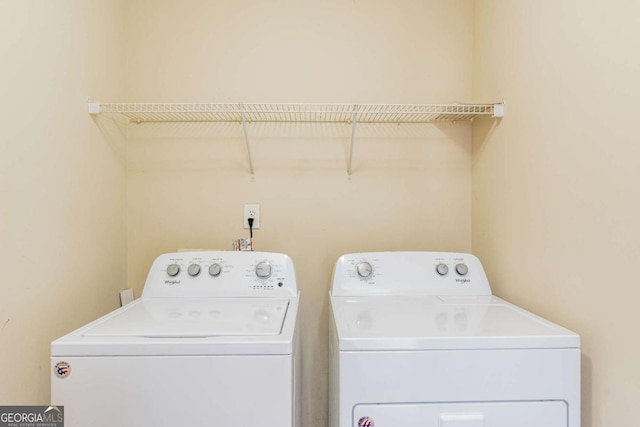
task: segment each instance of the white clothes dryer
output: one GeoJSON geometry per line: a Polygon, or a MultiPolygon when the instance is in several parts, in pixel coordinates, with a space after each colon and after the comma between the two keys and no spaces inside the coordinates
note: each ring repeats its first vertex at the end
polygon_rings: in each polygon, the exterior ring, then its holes
{"type": "Polygon", "coordinates": [[[254,425],[269,427],[299,427],[297,310],[299,297],[293,263],[287,255],[272,253],[249,252],[197,251],[164,254],[157,258],[151,267],[141,298],[53,342],[51,346],[51,401],[56,405],[64,405],[66,427],[152,427],[207,426],[243,427],[254,425]]]}
{"type": "Polygon", "coordinates": [[[330,360],[330,427],[387,427],[410,426],[434,427],[580,427],[580,340],[578,335],[492,295],[488,281],[480,261],[472,255],[459,253],[411,252],[352,253],[341,257],[335,266],[331,291],[330,360]]]}

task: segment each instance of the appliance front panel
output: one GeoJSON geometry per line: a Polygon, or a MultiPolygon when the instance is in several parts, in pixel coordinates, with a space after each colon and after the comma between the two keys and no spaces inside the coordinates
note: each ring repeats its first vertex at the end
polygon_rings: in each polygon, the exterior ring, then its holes
{"type": "Polygon", "coordinates": [[[405,404],[357,405],[354,410],[352,427],[385,427],[408,426],[435,427],[566,427],[568,416],[566,401],[535,401],[533,402],[504,402],[470,403],[405,404]]]}
{"type": "MultiPolygon", "coordinates": [[[[339,395],[337,421],[336,427],[353,427],[354,412],[359,405],[462,402],[549,401],[566,401],[568,406],[568,423],[562,426],[579,427],[580,413],[580,349],[552,349],[532,350],[520,349],[516,350],[470,350],[337,352],[339,369],[332,368],[333,374],[338,376],[336,390],[339,395]]],[[[406,424],[398,423],[394,425],[423,425],[414,422],[406,424]]],[[[536,427],[548,427],[544,424],[536,427]]],[[[493,427],[489,424],[482,427],[493,427]]]]}
{"type": "Polygon", "coordinates": [[[245,427],[250,426],[275,427],[293,427],[294,398],[293,391],[293,356],[266,356],[118,357],[75,357],[51,359],[51,403],[65,406],[65,427],[152,427],[203,426],[245,427]],[[62,362],[66,372],[63,378],[58,376],[56,366],[62,362]]]}

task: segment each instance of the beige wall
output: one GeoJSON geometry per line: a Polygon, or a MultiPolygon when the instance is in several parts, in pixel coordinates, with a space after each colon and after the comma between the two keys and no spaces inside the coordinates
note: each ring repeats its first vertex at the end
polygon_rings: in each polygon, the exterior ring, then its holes
{"type": "Polygon", "coordinates": [[[637,103],[640,98],[640,4],[636,1],[597,2],[571,1],[501,1],[483,0],[475,2],[474,33],[474,98],[480,100],[501,97],[508,99],[508,116],[495,128],[486,120],[474,124],[473,183],[473,250],[483,261],[496,293],[577,331],[583,339],[583,427],[637,425],[636,406],[640,398],[640,345],[636,328],[640,288],[634,271],[640,264],[640,192],[640,153],[637,103]]]}
{"type": "Polygon", "coordinates": [[[181,0],[17,1],[0,2],[0,110],[5,120],[0,135],[0,257],[4,274],[0,297],[0,360],[11,367],[0,376],[0,403],[48,403],[48,345],[51,340],[117,306],[117,293],[128,281],[138,296],[150,262],[157,254],[181,247],[228,248],[230,239],[244,235],[240,217],[243,203],[260,202],[264,229],[256,232],[257,249],[289,253],[294,259],[303,296],[301,312],[304,353],[303,402],[306,426],[326,426],[326,377],[327,293],[333,261],[344,252],[395,249],[474,251],[484,263],[497,293],[579,332],[583,338],[583,426],[631,425],[633,404],[640,396],[639,345],[628,330],[638,292],[631,274],[640,255],[637,193],[639,147],[631,141],[638,133],[633,102],[640,95],[639,8],[636,2],[619,0],[616,5],[574,1],[371,1],[279,2],[181,0]],[[340,125],[250,125],[256,175],[249,174],[240,125],[145,125],[129,127],[126,167],[121,129],[109,119],[90,120],[83,103],[86,95],[105,100],[162,101],[385,102],[412,103],[508,99],[508,116],[500,123],[480,119],[473,127],[473,158],[470,125],[359,126],[352,178],[345,174],[350,128],[340,125]]]}
{"type": "Polygon", "coordinates": [[[100,130],[87,114],[85,100],[87,95],[116,97],[123,96],[122,1],[101,1],[65,0],[51,1],[3,0],[0,4],[0,115],[3,119],[0,129],[0,264],[2,272],[0,297],[0,404],[49,404],[49,345],[52,340],[92,319],[117,307],[117,292],[126,285],[125,170],[120,147],[108,143],[100,130]]]}
{"type": "MultiPolygon", "coordinates": [[[[129,281],[138,295],[153,257],[181,247],[228,249],[231,239],[248,235],[242,228],[243,203],[261,203],[263,228],[254,235],[257,250],[288,252],[294,260],[302,293],[303,393],[304,426],[326,427],[327,387],[328,290],[332,266],[340,254],[353,251],[441,249],[463,251],[470,250],[471,135],[469,124],[359,127],[352,178],[346,175],[346,154],[350,131],[346,125],[249,125],[256,175],[249,175],[240,125],[138,125],[129,128],[128,159],[128,217],[129,281]]],[[[303,2],[292,0],[268,2],[248,1],[137,1],[127,3],[127,68],[129,98],[134,101],[382,102],[410,103],[468,101],[471,95],[472,2],[468,1],[343,1],[303,2]]]]}

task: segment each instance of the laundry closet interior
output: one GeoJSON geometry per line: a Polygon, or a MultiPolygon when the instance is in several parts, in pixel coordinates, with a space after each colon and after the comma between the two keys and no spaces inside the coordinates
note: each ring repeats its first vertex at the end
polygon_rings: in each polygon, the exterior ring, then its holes
{"type": "Polygon", "coordinates": [[[333,265],[343,253],[404,250],[473,253],[481,260],[495,294],[579,333],[582,341],[582,427],[630,425],[640,393],[640,344],[633,331],[639,289],[633,272],[640,263],[639,128],[636,113],[640,90],[640,4],[624,0],[609,2],[489,0],[280,0],[276,1],[134,0],[10,0],[0,3],[0,88],[3,125],[0,134],[0,254],[4,277],[0,295],[0,405],[49,404],[49,346],[52,340],[118,307],[120,290],[131,287],[138,298],[151,262],[159,255],[180,248],[230,250],[232,240],[247,236],[242,217],[245,203],[260,203],[261,227],[253,233],[255,250],[289,254],[295,263],[300,300],[303,426],[327,427],[329,289],[333,265]]]}

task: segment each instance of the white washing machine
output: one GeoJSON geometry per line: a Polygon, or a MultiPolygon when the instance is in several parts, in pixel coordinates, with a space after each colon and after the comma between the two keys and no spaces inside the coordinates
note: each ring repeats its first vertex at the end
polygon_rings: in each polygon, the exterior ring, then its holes
{"type": "Polygon", "coordinates": [[[330,296],[332,315],[330,330],[330,427],[397,427],[402,426],[445,427],[580,427],[580,340],[578,335],[492,295],[483,267],[477,258],[470,254],[423,252],[384,252],[343,255],[335,266],[330,296]]]}
{"type": "Polygon", "coordinates": [[[141,298],[53,342],[51,346],[51,401],[64,406],[66,427],[174,427],[178,426],[271,427],[299,427],[297,326],[296,321],[299,297],[293,263],[288,256],[276,253],[201,251],[163,254],[153,263],[141,298]]]}

